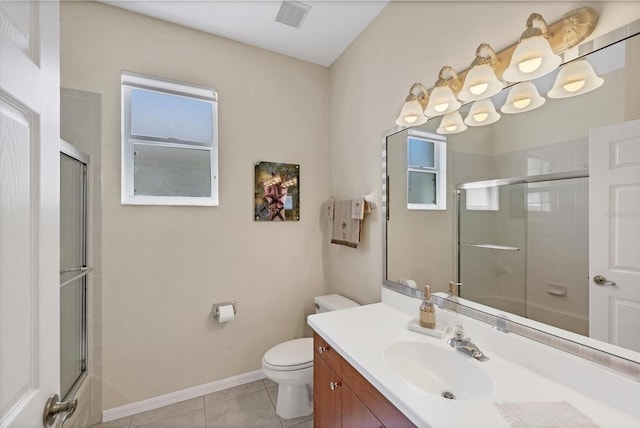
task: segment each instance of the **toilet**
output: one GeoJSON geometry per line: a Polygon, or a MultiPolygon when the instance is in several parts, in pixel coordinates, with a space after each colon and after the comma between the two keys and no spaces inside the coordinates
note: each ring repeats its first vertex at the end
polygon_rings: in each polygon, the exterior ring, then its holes
{"type": "MultiPolygon", "coordinates": [[[[264,355],[262,361],[262,370],[265,377],[279,384],[276,409],[276,413],[281,417],[286,419],[307,416],[313,412],[312,388],[313,378],[313,338],[300,338],[281,343],[268,350],[264,355]]],[[[356,302],[337,294],[314,297],[314,303],[317,313],[339,310],[359,306],[356,302]]]]}

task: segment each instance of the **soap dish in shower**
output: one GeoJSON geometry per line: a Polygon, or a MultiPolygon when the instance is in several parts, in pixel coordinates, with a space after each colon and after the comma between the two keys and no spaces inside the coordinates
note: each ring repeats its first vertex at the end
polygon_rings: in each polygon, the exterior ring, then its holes
{"type": "Polygon", "coordinates": [[[434,329],[427,328],[420,326],[418,319],[414,319],[410,320],[407,325],[410,330],[419,333],[431,336],[438,338],[442,338],[448,327],[446,324],[436,323],[436,328],[434,329]]]}

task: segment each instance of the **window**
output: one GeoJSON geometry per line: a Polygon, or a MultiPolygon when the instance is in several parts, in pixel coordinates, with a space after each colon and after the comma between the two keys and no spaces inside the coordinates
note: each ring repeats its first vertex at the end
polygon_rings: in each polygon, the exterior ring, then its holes
{"type": "Polygon", "coordinates": [[[407,142],[407,208],[415,210],[446,210],[446,140],[442,136],[414,130],[410,130],[407,142]]]}
{"type": "Polygon", "coordinates": [[[199,205],[218,206],[217,151],[217,94],[214,89],[201,87],[124,72],[121,77],[122,89],[122,179],[121,204],[158,205],[199,205]]]}
{"type": "Polygon", "coordinates": [[[499,211],[499,187],[480,187],[478,188],[470,188],[466,189],[466,210],[489,211],[499,211]]]}

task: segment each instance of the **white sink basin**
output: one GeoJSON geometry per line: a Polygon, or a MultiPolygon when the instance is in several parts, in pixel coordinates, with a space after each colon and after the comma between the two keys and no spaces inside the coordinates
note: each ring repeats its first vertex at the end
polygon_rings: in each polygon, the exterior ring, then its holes
{"type": "Polygon", "coordinates": [[[454,349],[418,341],[400,341],[387,346],[384,351],[384,358],[387,364],[402,378],[424,391],[447,398],[453,398],[460,400],[476,399],[485,397],[492,393],[494,389],[493,381],[480,366],[482,363],[454,349]]]}

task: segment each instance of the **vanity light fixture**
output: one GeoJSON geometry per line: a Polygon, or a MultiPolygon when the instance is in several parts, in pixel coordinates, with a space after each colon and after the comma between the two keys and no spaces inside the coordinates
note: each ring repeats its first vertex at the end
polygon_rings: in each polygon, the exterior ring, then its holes
{"type": "Polygon", "coordinates": [[[425,87],[419,83],[414,83],[410,89],[409,94],[406,98],[399,116],[396,121],[396,124],[400,126],[413,126],[420,125],[426,122],[427,118],[424,114],[428,98],[428,93],[425,87]],[[413,92],[419,91],[418,96],[413,92]]]}
{"type": "Polygon", "coordinates": [[[459,91],[462,84],[457,75],[450,66],[445,66],[440,70],[438,79],[434,87],[429,95],[429,99],[424,114],[429,117],[434,117],[448,114],[457,110],[461,105],[454,93],[459,91]],[[444,78],[447,72],[451,77],[448,79],[444,78]]]}
{"type": "Polygon", "coordinates": [[[533,110],[543,105],[546,100],[539,94],[537,89],[533,83],[528,81],[515,84],[510,90],[505,103],[500,110],[504,113],[511,114],[520,113],[533,110]]]}
{"type": "Polygon", "coordinates": [[[461,116],[458,111],[454,111],[447,114],[442,117],[440,125],[436,132],[440,134],[452,134],[459,133],[464,131],[468,128],[463,121],[461,116]]]}
{"type": "Polygon", "coordinates": [[[513,54],[509,65],[502,75],[503,79],[510,82],[519,82],[528,80],[532,80],[545,75],[553,71],[562,63],[562,58],[554,53],[548,39],[550,36],[546,22],[540,14],[534,13],[529,16],[527,23],[527,28],[523,33],[517,46],[513,54]],[[537,24],[539,28],[533,26],[537,24]]]}
{"type": "Polygon", "coordinates": [[[585,59],[579,59],[563,65],[557,76],[553,88],[546,94],[551,98],[568,98],[586,93],[596,89],[602,85],[604,80],[596,75],[590,63],[585,59]]]}
{"type": "Polygon", "coordinates": [[[457,97],[464,102],[475,101],[491,97],[497,94],[504,88],[504,84],[496,78],[495,69],[499,62],[494,50],[489,44],[483,43],[476,49],[476,57],[472,63],[472,67],[466,76],[463,87],[457,97]],[[485,51],[489,54],[488,58],[482,55],[485,51]]]}
{"type": "MultiPolygon", "coordinates": [[[[548,26],[540,14],[535,13],[530,15],[527,21],[527,28],[522,34],[518,42],[496,53],[488,44],[481,44],[476,51],[476,57],[470,67],[456,74],[450,67],[442,67],[438,80],[432,89],[428,89],[417,83],[413,85],[396,122],[400,126],[413,126],[424,123],[424,116],[430,117],[441,116],[457,110],[461,106],[454,96],[465,102],[490,98],[495,83],[502,84],[509,82],[516,83],[531,80],[555,70],[563,60],[557,55],[583,42],[594,30],[598,20],[598,13],[590,7],[581,7],[568,12],[560,19],[548,26]],[[417,105],[411,101],[417,101],[424,109],[423,116],[417,113],[417,105]],[[478,75],[489,74],[488,80],[482,80],[478,75]],[[444,78],[443,73],[449,73],[452,77],[448,79],[444,78]],[[416,94],[415,89],[420,87],[420,94],[416,94]],[[495,74],[496,82],[490,75],[495,74]]],[[[537,92],[535,97],[517,99],[515,104],[510,104],[503,107],[502,111],[513,113],[528,111],[543,104],[544,100],[537,92]]],[[[575,95],[586,92],[591,85],[586,78],[584,85],[578,80],[563,83],[567,92],[574,90],[575,95]],[[581,84],[586,89],[578,88],[581,84]]]]}
{"type": "Polygon", "coordinates": [[[485,126],[494,123],[500,119],[501,115],[497,112],[491,99],[483,99],[485,100],[476,101],[472,106],[464,122],[466,125],[473,126],[485,126]]]}

